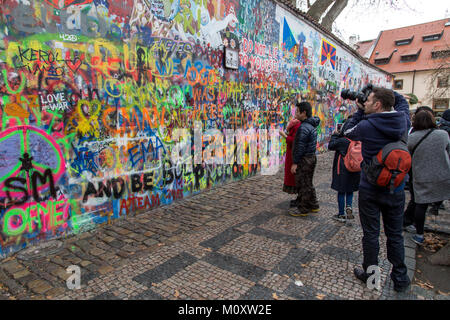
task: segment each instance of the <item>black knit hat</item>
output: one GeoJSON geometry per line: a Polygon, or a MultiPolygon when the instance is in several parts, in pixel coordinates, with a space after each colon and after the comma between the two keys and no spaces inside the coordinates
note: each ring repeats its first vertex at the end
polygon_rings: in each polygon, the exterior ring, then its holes
{"type": "Polygon", "coordinates": [[[442,118],[445,119],[446,121],[450,121],[450,109],[448,109],[443,113],[442,118]]]}

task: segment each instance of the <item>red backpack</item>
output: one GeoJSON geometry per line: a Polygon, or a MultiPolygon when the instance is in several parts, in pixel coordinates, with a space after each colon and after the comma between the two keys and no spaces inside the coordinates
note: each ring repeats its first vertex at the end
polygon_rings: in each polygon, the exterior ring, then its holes
{"type": "Polygon", "coordinates": [[[411,157],[404,138],[401,139],[401,140],[387,144],[380,150],[376,156],[374,156],[369,164],[363,164],[363,170],[369,183],[381,187],[389,187],[391,193],[393,193],[394,189],[400,185],[411,168],[411,157]]]}
{"type": "MultiPolygon", "coordinates": [[[[360,141],[354,141],[347,138],[346,139],[350,141],[350,143],[347,149],[347,153],[346,154],[343,158],[344,158],[344,165],[346,169],[350,172],[360,172],[361,170],[361,163],[363,159],[361,149],[362,145],[360,141]]],[[[340,174],[340,169],[339,171],[340,164],[339,162],[338,165],[338,174],[340,174]]],[[[342,156],[341,154],[339,157],[339,161],[340,163],[340,159],[342,156]]]]}

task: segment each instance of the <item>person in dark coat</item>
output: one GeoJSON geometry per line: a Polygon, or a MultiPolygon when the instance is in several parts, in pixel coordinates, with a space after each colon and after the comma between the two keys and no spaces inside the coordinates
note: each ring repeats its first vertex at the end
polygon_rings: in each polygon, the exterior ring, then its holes
{"type": "Polygon", "coordinates": [[[311,212],[317,212],[320,210],[315,188],[313,184],[314,173],[317,162],[316,150],[317,144],[317,128],[320,123],[320,118],[312,116],[312,107],[310,103],[306,102],[299,102],[296,106],[296,118],[303,122],[299,129],[298,129],[294,139],[292,157],[293,155],[293,163],[291,167],[291,171],[295,176],[296,185],[298,189],[298,197],[297,212],[289,212],[290,216],[301,217],[305,217],[311,212]]]}
{"type": "Polygon", "coordinates": [[[447,132],[450,138],[450,109],[447,109],[443,114],[440,121],[438,128],[447,132]]]}
{"type": "MultiPolygon", "coordinates": [[[[387,239],[386,244],[388,261],[393,265],[390,277],[394,284],[393,289],[397,292],[405,292],[410,285],[410,280],[408,276],[408,269],[405,263],[405,254],[403,233],[402,231],[404,207],[405,203],[404,183],[398,186],[392,194],[388,188],[372,185],[367,178],[363,169],[358,193],[358,213],[363,231],[362,245],[363,251],[363,261],[362,268],[354,268],[354,275],[366,285],[372,274],[367,272],[370,266],[377,266],[380,247],[379,241],[381,217],[384,225],[384,232],[387,239]]],[[[344,135],[352,140],[361,141],[362,145],[362,154],[363,160],[362,165],[368,165],[383,147],[392,142],[398,141],[408,132],[410,125],[410,119],[409,104],[401,94],[385,88],[374,87],[366,101],[362,104],[357,101],[358,110],[350,121],[350,129],[344,131],[344,135]]]]}
{"type": "MultiPolygon", "coordinates": [[[[295,183],[295,175],[291,173],[291,167],[293,163],[292,160],[292,150],[293,144],[297,131],[301,124],[301,121],[295,118],[288,123],[286,132],[280,130],[281,135],[286,138],[286,146],[287,144],[286,150],[285,171],[284,178],[283,191],[289,194],[293,194],[298,195],[298,189],[295,183]]],[[[296,207],[297,205],[298,199],[290,201],[290,207],[296,207]]]]}
{"type": "Polygon", "coordinates": [[[329,150],[335,151],[335,154],[333,162],[333,171],[331,188],[338,192],[338,205],[339,211],[337,215],[333,216],[334,219],[343,222],[347,219],[354,219],[352,207],[353,197],[353,193],[359,189],[360,176],[360,172],[349,172],[345,167],[343,158],[345,157],[350,144],[350,140],[344,137],[342,133],[349,128],[349,123],[348,119],[343,125],[340,131],[335,131],[331,137],[328,147],[329,150]]]}

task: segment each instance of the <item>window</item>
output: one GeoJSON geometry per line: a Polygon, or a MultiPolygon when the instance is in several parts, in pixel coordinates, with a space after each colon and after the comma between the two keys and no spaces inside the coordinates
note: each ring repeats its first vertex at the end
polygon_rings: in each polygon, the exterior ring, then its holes
{"type": "Polygon", "coordinates": [[[403,39],[395,40],[395,44],[396,46],[407,45],[411,43],[414,37],[413,35],[412,37],[407,39],[403,39]]]}
{"type": "Polygon", "coordinates": [[[439,34],[436,34],[423,36],[423,41],[426,42],[431,41],[440,40],[443,32],[439,34]]]}
{"type": "Polygon", "coordinates": [[[433,51],[432,52],[432,59],[437,59],[450,57],[450,48],[449,50],[433,51]]]}
{"type": "Polygon", "coordinates": [[[402,90],[403,88],[403,80],[395,80],[394,83],[394,89],[398,90],[402,90]]]}
{"type": "Polygon", "coordinates": [[[418,58],[418,54],[416,55],[409,55],[401,56],[401,57],[400,61],[403,62],[412,62],[417,60],[418,58]]]}
{"type": "Polygon", "coordinates": [[[446,76],[442,76],[444,77],[438,77],[437,86],[439,88],[445,88],[449,86],[448,79],[450,77],[446,76]]]}
{"type": "Polygon", "coordinates": [[[399,41],[396,41],[395,45],[396,44],[398,46],[410,44],[412,42],[409,40],[403,40],[399,41]]]}
{"type": "Polygon", "coordinates": [[[374,61],[376,65],[379,65],[388,64],[390,60],[390,56],[389,58],[379,59],[375,59],[375,61],[374,61]]]}
{"type": "Polygon", "coordinates": [[[433,110],[437,111],[441,111],[446,110],[449,108],[449,99],[434,99],[433,102],[433,110]]]}
{"type": "Polygon", "coordinates": [[[400,62],[412,62],[417,60],[419,56],[422,49],[421,48],[417,51],[414,51],[406,53],[403,54],[400,59],[400,62]]]}

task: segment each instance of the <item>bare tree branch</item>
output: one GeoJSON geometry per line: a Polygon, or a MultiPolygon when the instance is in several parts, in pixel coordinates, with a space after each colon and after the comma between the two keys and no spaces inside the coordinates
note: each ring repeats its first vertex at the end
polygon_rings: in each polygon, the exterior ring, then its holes
{"type": "Polygon", "coordinates": [[[324,28],[331,31],[333,23],[343,10],[344,10],[348,3],[348,0],[336,0],[333,5],[324,18],[323,18],[321,23],[324,28]]]}
{"type": "MultiPolygon", "coordinates": [[[[314,0],[316,1],[306,0],[302,0],[300,4],[304,5],[306,1],[307,7],[307,14],[311,16],[316,21],[321,23],[327,30],[332,30],[333,23],[346,7],[349,6],[352,8],[358,7],[373,10],[378,10],[386,8],[397,10],[404,6],[408,7],[406,0],[330,0],[314,0]]],[[[292,0],[292,4],[296,5],[297,1],[292,0]]]]}
{"type": "Polygon", "coordinates": [[[309,15],[317,21],[319,21],[322,16],[326,11],[329,7],[335,0],[316,0],[309,9],[307,13],[309,15]]]}
{"type": "Polygon", "coordinates": [[[446,45],[440,48],[433,58],[438,62],[438,66],[434,70],[428,79],[428,93],[425,99],[432,99],[447,98],[450,94],[450,44],[446,44],[446,45]],[[446,86],[438,87],[438,83],[442,78],[447,84],[446,86]]]}

